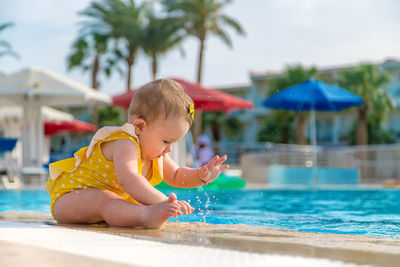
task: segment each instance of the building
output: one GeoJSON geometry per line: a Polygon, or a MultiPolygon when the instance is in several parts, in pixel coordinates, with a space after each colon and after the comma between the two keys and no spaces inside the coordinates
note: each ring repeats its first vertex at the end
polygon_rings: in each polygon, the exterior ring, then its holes
{"type": "MultiPolygon", "coordinates": [[[[237,116],[245,125],[243,128],[244,132],[234,140],[243,142],[247,145],[255,145],[262,120],[266,118],[271,111],[262,105],[263,100],[267,99],[267,94],[270,89],[269,82],[273,79],[278,77],[283,74],[270,72],[262,73],[250,72],[250,84],[246,85],[219,87],[218,89],[254,102],[255,110],[234,112],[231,116],[237,116]]],[[[327,145],[341,145],[348,143],[347,136],[356,119],[357,114],[354,112],[354,108],[337,113],[329,112],[317,112],[317,136],[318,144],[327,145]]],[[[399,139],[400,137],[400,125],[398,122],[400,119],[400,60],[389,59],[377,64],[379,68],[388,72],[391,76],[391,82],[384,88],[393,98],[397,106],[396,110],[392,111],[387,120],[382,123],[383,129],[390,129],[394,131],[399,139]]],[[[332,83],[337,79],[340,72],[356,65],[348,65],[346,66],[340,66],[329,68],[323,68],[319,69],[319,77],[323,80],[332,83]]],[[[222,138],[222,143],[232,141],[232,138],[222,138]]]]}

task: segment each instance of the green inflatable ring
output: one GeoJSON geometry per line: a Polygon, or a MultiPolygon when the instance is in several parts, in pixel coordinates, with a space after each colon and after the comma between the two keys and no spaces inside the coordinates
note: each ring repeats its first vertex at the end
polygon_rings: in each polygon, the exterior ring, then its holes
{"type": "MultiPolygon", "coordinates": [[[[246,182],[243,178],[236,176],[228,176],[223,173],[221,173],[218,178],[208,185],[209,186],[203,185],[202,187],[203,189],[208,190],[213,189],[211,190],[224,189],[241,189],[245,187],[246,186],[246,182]]],[[[156,186],[155,187],[159,189],[177,189],[169,185],[164,181],[161,182],[161,183],[156,186]]]]}

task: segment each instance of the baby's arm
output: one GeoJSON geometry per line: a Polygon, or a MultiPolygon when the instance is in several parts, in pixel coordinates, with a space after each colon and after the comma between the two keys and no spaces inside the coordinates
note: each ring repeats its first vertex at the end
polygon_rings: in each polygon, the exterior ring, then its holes
{"type": "Polygon", "coordinates": [[[199,168],[178,167],[176,163],[167,156],[165,157],[163,162],[164,166],[164,180],[170,185],[175,187],[186,188],[191,188],[198,187],[206,183],[206,185],[216,179],[223,170],[229,168],[229,165],[223,165],[223,164],[227,158],[226,154],[222,157],[216,156],[210,160],[208,164],[206,164],[199,168]]]}
{"type": "Polygon", "coordinates": [[[113,159],[116,177],[121,187],[131,196],[140,203],[147,205],[155,204],[166,200],[169,198],[150,185],[146,178],[138,172],[138,159],[140,155],[137,146],[132,141],[125,139],[121,139],[113,142],[113,159]]]}

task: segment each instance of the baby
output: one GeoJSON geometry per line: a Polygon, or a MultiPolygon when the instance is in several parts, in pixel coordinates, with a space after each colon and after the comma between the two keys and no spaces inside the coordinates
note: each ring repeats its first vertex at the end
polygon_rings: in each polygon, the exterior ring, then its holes
{"type": "Polygon", "coordinates": [[[207,164],[198,168],[179,167],[167,154],[172,151],[173,144],[182,138],[190,128],[194,117],[194,107],[193,102],[176,81],[165,79],[159,79],[143,86],[136,92],[131,101],[128,114],[128,122],[121,127],[105,127],[100,129],[92,139],[90,145],[77,151],[72,158],[56,162],[50,165],[50,179],[45,185],[51,197],[51,211],[54,218],[60,223],[94,223],[103,221],[112,226],[128,227],[141,226],[149,228],[158,228],[172,216],[185,215],[192,213],[194,209],[185,200],[178,200],[176,195],[172,192],[168,197],[153,187],[163,180],[171,186],[183,188],[194,188],[211,182],[219,176],[220,172],[229,167],[223,164],[227,156],[220,157],[216,156],[207,164]]]}

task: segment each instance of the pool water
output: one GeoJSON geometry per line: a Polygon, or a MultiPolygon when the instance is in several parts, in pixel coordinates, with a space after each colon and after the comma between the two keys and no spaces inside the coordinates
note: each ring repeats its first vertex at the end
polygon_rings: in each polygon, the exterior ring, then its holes
{"type": "MultiPolygon", "coordinates": [[[[400,190],[228,190],[208,191],[198,190],[181,190],[175,191],[179,199],[188,200],[195,209],[194,213],[188,216],[181,216],[177,219],[171,218],[170,221],[191,222],[204,222],[214,224],[243,224],[317,232],[385,236],[400,238],[400,190]]],[[[0,191],[0,211],[7,210],[49,212],[49,197],[46,191],[0,191]]],[[[170,191],[163,190],[167,195],[170,191]]]]}

